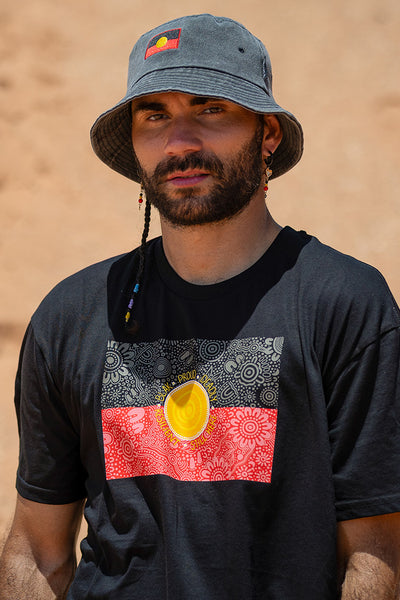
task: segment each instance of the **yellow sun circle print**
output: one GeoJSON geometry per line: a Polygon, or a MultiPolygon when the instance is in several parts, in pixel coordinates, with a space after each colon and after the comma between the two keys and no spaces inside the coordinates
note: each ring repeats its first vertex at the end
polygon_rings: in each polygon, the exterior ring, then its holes
{"type": "Polygon", "coordinates": [[[209,419],[210,405],[208,395],[206,391],[202,385],[196,381],[189,381],[179,386],[169,393],[165,400],[164,409],[164,414],[167,422],[170,428],[178,439],[185,441],[190,441],[200,436],[206,427],[209,419]]]}
{"type": "Polygon", "coordinates": [[[157,48],[161,48],[165,46],[166,45],[168,41],[167,37],[163,36],[157,40],[156,45],[157,48]]]}

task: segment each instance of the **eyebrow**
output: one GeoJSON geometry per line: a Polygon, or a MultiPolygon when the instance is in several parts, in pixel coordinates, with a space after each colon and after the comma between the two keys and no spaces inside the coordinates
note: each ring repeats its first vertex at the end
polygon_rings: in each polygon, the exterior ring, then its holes
{"type": "Polygon", "coordinates": [[[132,114],[136,114],[142,111],[159,111],[165,109],[165,104],[158,102],[142,100],[135,105],[132,105],[132,114]]]}
{"type": "Polygon", "coordinates": [[[196,97],[193,97],[190,103],[191,106],[201,105],[206,104],[212,102],[221,102],[225,99],[214,97],[198,96],[194,96],[196,97]]]}
{"type": "MultiPolygon", "coordinates": [[[[166,104],[162,102],[147,100],[140,100],[136,105],[132,106],[132,114],[136,114],[140,112],[153,111],[160,111],[165,110],[166,104]]],[[[225,101],[221,98],[201,96],[194,96],[190,101],[190,106],[195,106],[204,105],[211,102],[221,102],[225,101]]]]}

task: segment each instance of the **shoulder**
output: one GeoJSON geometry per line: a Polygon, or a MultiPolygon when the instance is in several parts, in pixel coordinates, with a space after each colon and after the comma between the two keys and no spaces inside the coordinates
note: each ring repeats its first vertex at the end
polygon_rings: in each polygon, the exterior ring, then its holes
{"type": "Polygon", "coordinates": [[[108,322],[108,307],[112,300],[110,293],[118,293],[119,290],[110,290],[110,279],[114,279],[113,274],[116,270],[120,275],[116,286],[122,286],[121,280],[124,275],[128,279],[132,262],[134,263],[137,253],[137,249],[130,252],[110,258],[86,267],[60,281],[43,299],[33,314],[31,320],[31,324],[35,333],[39,340],[70,338],[74,334],[79,335],[79,331],[86,330],[90,325],[91,329],[108,322]]]}
{"type": "Polygon", "coordinates": [[[89,266],[69,276],[57,284],[43,299],[33,314],[31,320],[31,336],[39,346],[42,352],[48,348],[56,349],[58,353],[71,352],[80,343],[80,339],[89,331],[93,337],[93,333],[107,322],[107,281],[111,267],[128,255],[124,255],[111,258],[89,266]]]}
{"type": "Polygon", "coordinates": [[[304,245],[299,257],[298,266],[302,278],[309,292],[314,291],[321,297],[325,296],[332,301],[335,297],[342,301],[347,297],[349,301],[353,299],[361,302],[366,300],[379,302],[385,300],[398,309],[385,279],[378,269],[349,255],[343,253],[321,242],[315,236],[310,236],[308,244],[304,245]]]}
{"type": "Polygon", "coordinates": [[[387,285],[383,276],[376,268],[349,255],[345,254],[334,248],[321,242],[314,236],[310,236],[310,243],[305,246],[302,253],[303,267],[310,270],[310,277],[316,281],[320,280],[324,285],[329,284],[334,286],[340,283],[344,283],[351,288],[357,288],[358,285],[375,286],[381,287],[386,290],[388,289],[387,285]]]}
{"type": "MultiPolygon", "coordinates": [[[[314,332],[315,339],[328,341],[332,344],[333,337],[340,343],[352,338],[350,346],[359,349],[391,330],[400,328],[400,311],[382,274],[372,266],[340,252],[329,246],[320,242],[316,237],[308,236],[307,243],[303,244],[293,267],[288,275],[286,291],[292,294],[297,310],[298,319],[307,332],[314,332]]],[[[294,237],[302,234],[289,229],[289,233],[294,237]]]]}
{"type": "Polygon", "coordinates": [[[336,250],[322,243],[317,238],[311,238],[310,243],[304,248],[303,267],[306,272],[301,290],[302,296],[301,306],[305,324],[315,332],[315,344],[321,356],[325,357],[326,364],[342,365],[361,353],[372,344],[379,348],[380,341],[391,332],[400,330],[400,314],[398,306],[382,274],[374,267],[336,250]]]}
{"type": "Polygon", "coordinates": [[[41,314],[49,311],[65,309],[68,306],[76,306],[87,299],[97,297],[99,293],[104,293],[107,283],[108,275],[113,264],[123,259],[126,255],[120,255],[89,266],[67,277],[57,284],[44,298],[38,307],[34,314],[33,319],[38,318],[41,314]]]}
{"type": "MultiPolygon", "coordinates": [[[[52,337],[71,337],[72,331],[77,335],[84,330],[94,330],[109,321],[109,308],[119,301],[119,297],[124,295],[131,284],[138,261],[138,248],[130,252],[107,259],[89,266],[69,276],[56,285],[44,298],[32,316],[31,323],[34,330],[41,338],[52,337]]],[[[148,241],[148,251],[152,252],[158,238],[148,241]]]]}

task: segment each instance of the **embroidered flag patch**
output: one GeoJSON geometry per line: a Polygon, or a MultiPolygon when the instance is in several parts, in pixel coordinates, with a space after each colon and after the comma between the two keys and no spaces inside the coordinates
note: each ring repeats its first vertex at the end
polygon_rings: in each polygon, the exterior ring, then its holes
{"type": "Polygon", "coordinates": [[[181,32],[180,28],[163,32],[155,36],[150,40],[145,53],[145,59],[159,52],[166,50],[177,49],[179,46],[181,32]]]}

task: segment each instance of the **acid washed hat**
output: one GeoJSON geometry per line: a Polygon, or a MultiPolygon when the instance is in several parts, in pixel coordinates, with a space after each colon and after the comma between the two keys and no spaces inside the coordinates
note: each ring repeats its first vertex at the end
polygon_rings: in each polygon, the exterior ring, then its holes
{"type": "Polygon", "coordinates": [[[301,125],[294,116],[276,103],[272,94],[272,76],[270,58],[263,44],[242,25],[228,18],[203,14],[178,18],[162,25],[141,36],[132,50],[129,61],[127,93],[123,99],[96,120],[91,130],[91,140],[94,151],[101,160],[114,170],[135,181],[140,181],[131,139],[131,100],[144,95],[172,91],[188,93],[192,95],[221,98],[231,101],[257,113],[273,113],[279,118],[284,137],[274,154],[271,178],[281,175],[290,169],[300,160],[303,149],[303,135],[301,125]]]}

